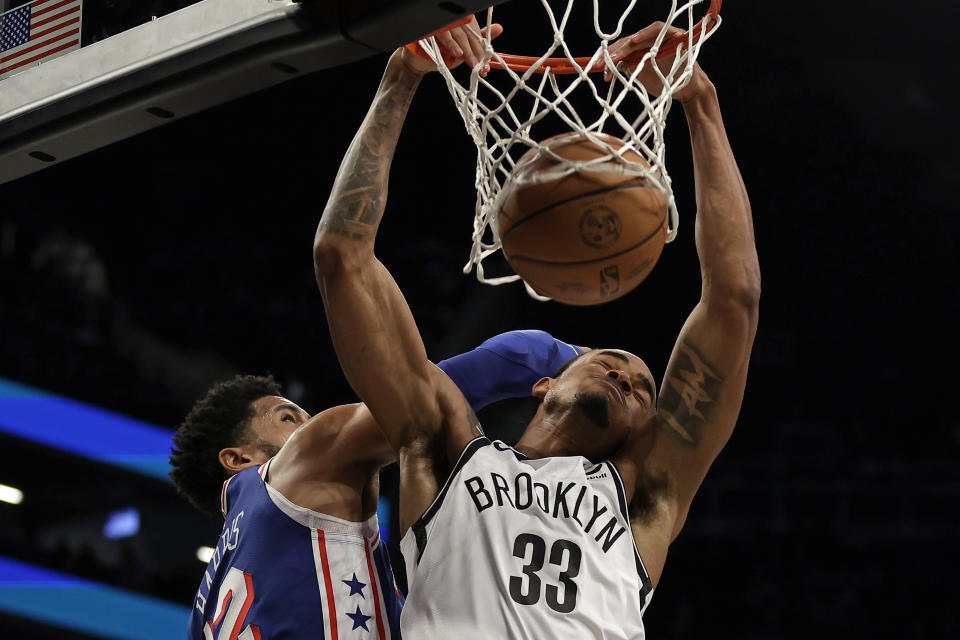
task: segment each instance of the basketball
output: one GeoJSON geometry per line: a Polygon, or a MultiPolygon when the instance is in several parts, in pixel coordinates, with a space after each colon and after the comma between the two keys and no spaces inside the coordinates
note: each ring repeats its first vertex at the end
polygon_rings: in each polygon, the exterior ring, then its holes
{"type": "MultiPolygon", "coordinates": [[[[518,162],[504,188],[496,218],[503,254],[511,266],[537,293],[571,305],[595,305],[619,298],[637,286],[652,270],[662,251],[667,231],[668,209],[664,195],[655,185],[641,176],[624,173],[614,158],[561,177],[530,181],[535,175],[561,166],[561,160],[532,148],[518,162]]],[[[581,135],[567,133],[547,139],[541,144],[566,161],[587,161],[609,155],[604,148],[581,135]]],[[[649,166],[639,153],[631,149],[622,154],[625,160],[649,166]]],[[[595,133],[616,150],[625,143],[612,136],[595,133]]]]}

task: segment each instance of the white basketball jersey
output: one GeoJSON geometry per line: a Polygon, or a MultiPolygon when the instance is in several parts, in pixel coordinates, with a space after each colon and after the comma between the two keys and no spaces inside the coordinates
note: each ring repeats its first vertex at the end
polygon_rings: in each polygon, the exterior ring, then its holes
{"type": "Polygon", "coordinates": [[[481,437],[468,444],[435,501],[403,537],[400,547],[406,563],[409,591],[400,619],[403,636],[420,640],[598,638],[596,639],[644,639],[642,615],[652,593],[651,583],[632,537],[622,480],[611,462],[595,464],[579,456],[530,459],[501,442],[481,437]]]}

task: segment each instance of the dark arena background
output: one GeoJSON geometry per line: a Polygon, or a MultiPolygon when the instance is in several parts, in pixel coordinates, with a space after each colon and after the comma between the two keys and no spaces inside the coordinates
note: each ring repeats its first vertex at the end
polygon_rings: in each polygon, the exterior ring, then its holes
{"type": "MultiPolygon", "coordinates": [[[[726,126],[752,201],[763,283],[760,323],[738,427],[701,488],[644,619],[650,639],[951,638],[960,635],[956,579],[960,525],[960,420],[957,407],[958,149],[954,26],[960,17],[955,4],[843,3],[814,0],[800,4],[728,0],[723,7],[724,25],[703,48],[700,62],[718,88],[726,126]]],[[[193,511],[164,477],[170,432],[211,383],[241,373],[275,373],[289,397],[311,412],[354,400],[331,347],[310,257],[314,232],[339,163],[381,77],[385,53],[300,77],[183,118],[0,185],[0,636],[7,638],[181,638],[203,569],[197,549],[214,545],[222,524],[193,511]]],[[[488,288],[460,271],[468,256],[474,200],[475,151],[440,77],[427,77],[416,97],[399,144],[377,253],[405,292],[432,358],[446,358],[511,328],[540,328],[576,345],[625,347],[644,357],[659,381],[679,327],[699,296],[692,170],[683,114],[675,108],[668,124],[668,161],[681,214],[680,235],[637,291],[608,305],[580,308],[532,301],[518,284],[488,288]]],[[[90,0],[84,3],[84,46],[190,4],[176,1],[90,0]]],[[[479,416],[488,433],[514,440],[534,410],[530,400],[490,408],[479,416]]],[[[396,471],[385,470],[381,514],[399,580],[404,583],[395,522],[396,471]]],[[[538,1],[515,0],[504,7],[506,33],[542,18],[538,1]]]]}

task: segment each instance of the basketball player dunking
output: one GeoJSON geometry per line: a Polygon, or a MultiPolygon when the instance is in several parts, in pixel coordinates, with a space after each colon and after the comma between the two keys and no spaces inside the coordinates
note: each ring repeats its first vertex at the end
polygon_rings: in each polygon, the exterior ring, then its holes
{"type": "MultiPolygon", "coordinates": [[[[639,357],[617,348],[589,351],[531,387],[541,406],[514,448],[484,437],[468,404],[449,378],[429,362],[411,314],[392,277],[374,255],[374,238],[384,210],[387,177],[397,138],[415,89],[430,65],[401,49],[392,56],[370,110],[344,160],[315,240],[315,264],[333,341],[347,378],[380,424],[399,456],[402,542],[410,586],[401,626],[409,638],[643,638],[642,614],[664,567],[669,546],[681,529],[696,490],[733,429],[740,408],[757,321],[760,278],[748,198],[724,130],[715,88],[699,67],[686,87],[674,94],[686,114],[693,149],[697,200],[696,241],[702,272],[701,298],[678,335],[659,398],[649,370],[639,357]]],[[[651,45],[661,25],[654,25],[614,45],[614,60],[651,45]]],[[[655,79],[643,78],[650,91],[657,92],[655,79]]]]}

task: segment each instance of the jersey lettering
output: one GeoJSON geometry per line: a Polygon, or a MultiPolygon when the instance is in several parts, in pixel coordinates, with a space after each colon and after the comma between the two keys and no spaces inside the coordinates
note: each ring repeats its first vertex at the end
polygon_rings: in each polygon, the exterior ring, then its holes
{"type": "Polygon", "coordinates": [[[538,482],[534,484],[534,491],[537,492],[537,505],[543,513],[549,514],[549,488],[543,483],[538,482]]]}
{"type": "Polygon", "coordinates": [[[244,516],[244,511],[240,511],[234,518],[231,523],[226,523],[212,555],[211,561],[204,573],[204,577],[195,599],[195,606],[200,612],[204,613],[209,592],[213,585],[213,577],[211,570],[216,571],[228,551],[235,549],[239,543],[240,532],[239,523],[244,516]]]}
{"type": "Polygon", "coordinates": [[[594,511],[592,516],[587,524],[584,528],[585,532],[589,532],[593,525],[599,517],[601,515],[607,511],[607,506],[600,507],[598,498],[594,495],[594,511]]]}
{"type": "Polygon", "coordinates": [[[567,518],[577,523],[585,533],[590,533],[597,526],[597,532],[593,537],[601,546],[604,553],[608,553],[626,531],[626,527],[620,522],[613,511],[601,502],[601,498],[583,483],[558,481],[552,493],[546,484],[533,482],[531,475],[524,472],[516,474],[512,482],[499,473],[491,472],[485,477],[475,475],[465,479],[464,485],[477,511],[482,512],[492,507],[509,508],[521,511],[531,509],[534,505],[544,513],[556,518],[567,518]],[[551,504],[551,493],[554,499],[551,504]]]}
{"type": "Polygon", "coordinates": [[[466,480],[465,484],[478,511],[481,512],[485,509],[493,505],[493,501],[488,492],[484,489],[482,480],[478,477],[473,477],[466,480]],[[482,495],[485,500],[485,504],[481,504],[481,501],[477,498],[482,495]]]}
{"type": "Polygon", "coordinates": [[[602,544],[602,547],[605,552],[614,544],[619,536],[624,533],[625,528],[621,527],[618,528],[614,526],[615,522],[611,519],[600,530],[595,539],[598,543],[602,537],[606,536],[602,544]]]}
{"type": "Polygon", "coordinates": [[[583,527],[583,523],[578,516],[581,505],[586,492],[586,487],[581,485],[581,490],[577,498],[572,516],[575,521],[583,527]]]}
{"type": "Polygon", "coordinates": [[[569,517],[569,513],[566,501],[566,495],[575,485],[572,483],[566,483],[566,487],[562,481],[557,483],[557,496],[554,504],[553,517],[558,518],[559,507],[563,506],[564,517],[569,517]]]}
{"type": "Polygon", "coordinates": [[[516,477],[515,483],[516,489],[516,502],[515,507],[519,510],[524,510],[531,506],[533,499],[533,486],[532,479],[528,473],[519,473],[516,477]],[[524,485],[522,489],[520,485],[524,485]],[[524,482],[520,483],[522,479],[524,482]]]}
{"type": "Polygon", "coordinates": [[[497,502],[498,506],[503,506],[502,494],[506,496],[506,500],[510,505],[512,507],[516,507],[513,501],[510,497],[509,491],[507,487],[507,482],[505,478],[499,474],[495,473],[491,473],[495,489],[497,502]]]}

